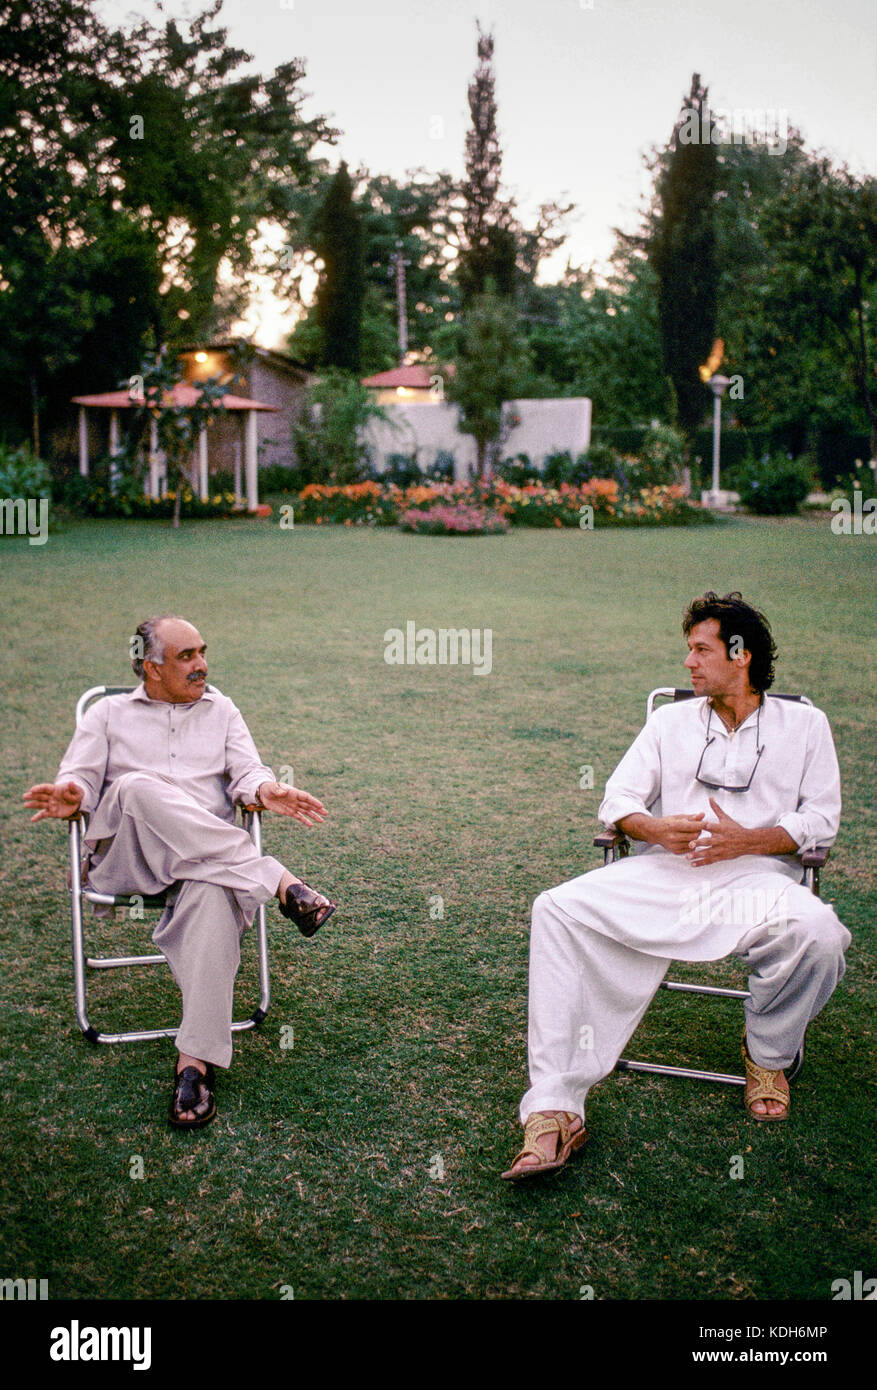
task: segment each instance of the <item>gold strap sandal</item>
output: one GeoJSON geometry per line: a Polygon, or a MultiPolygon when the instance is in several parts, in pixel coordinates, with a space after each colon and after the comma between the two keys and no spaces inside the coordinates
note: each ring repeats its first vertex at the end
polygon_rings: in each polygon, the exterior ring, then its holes
{"type": "Polygon", "coordinates": [[[745,1067],[746,1081],[744,1093],[744,1103],[747,1113],[752,1120],[760,1122],[783,1121],[788,1120],[790,1105],[790,1094],[777,1086],[777,1078],[783,1075],[782,1070],[771,1070],[758,1066],[749,1056],[744,1032],[742,1047],[742,1055],[745,1067]],[[753,1102],[758,1101],[774,1100],[783,1104],[785,1108],[782,1113],[757,1113],[752,1110],[753,1102]]]}
{"type": "Polygon", "coordinates": [[[571,1122],[579,1117],[569,1112],[561,1112],[556,1116],[548,1116],[535,1112],[529,1116],[526,1122],[524,1136],[524,1146],[512,1161],[510,1168],[501,1174],[502,1179],[517,1181],[557,1170],[564,1166],[572,1156],[584,1146],[588,1138],[584,1126],[572,1133],[571,1122]],[[548,1160],[535,1143],[540,1136],[554,1132],[559,1135],[557,1152],[554,1159],[548,1160]],[[535,1165],[526,1165],[517,1172],[513,1171],[520,1160],[529,1156],[536,1156],[540,1161],[535,1165]]]}

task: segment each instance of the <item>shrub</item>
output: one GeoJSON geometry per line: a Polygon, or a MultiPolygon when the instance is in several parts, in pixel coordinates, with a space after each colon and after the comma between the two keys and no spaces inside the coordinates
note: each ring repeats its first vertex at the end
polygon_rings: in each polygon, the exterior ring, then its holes
{"type": "Polygon", "coordinates": [[[19,448],[11,450],[4,444],[0,444],[0,499],[33,498],[49,498],[51,491],[51,477],[48,466],[43,460],[34,455],[28,444],[22,444],[19,448]]]}
{"type": "Polygon", "coordinates": [[[681,432],[672,426],[654,422],[645,435],[639,453],[639,475],[637,479],[637,487],[667,486],[679,482],[686,459],[685,440],[681,432]]]}
{"type": "Polygon", "coordinates": [[[559,487],[563,484],[570,482],[573,463],[570,451],[557,451],[546,456],[542,471],[542,481],[548,487],[559,487]]]}
{"type": "Polygon", "coordinates": [[[392,453],[386,456],[386,468],[381,477],[382,481],[394,484],[400,488],[404,488],[415,485],[422,480],[423,474],[416,461],[416,454],[392,453]]]}
{"type": "MultiPolygon", "coordinates": [[[[115,482],[110,488],[110,459],[104,458],[93,464],[87,477],[75,474],[66,477],[57,499],[64,508],[82,517],[144,519],[174,519],[177,491],[172,489],[156,499],[145,495],[141,470],[125,471],[123,455],[115,459],[115,482]]],[[[209,499],[203,503],[186,482],[181,488],[179,514],[184,518],[199,519],[230,516],[236,507],[232,490],[221,488],[221,476],[211,478],[209,499]]]]}
{"type": "MultiPolygon", "coordinates": [[[[287,465],[274,464],[261,467],[258,472],[259,494],[283,494],[297,491],[302,485],[299,468],[287,465]]],[[[222,476],[218,469],[211,482],[211,487],[219,491],[232,491],[234,486],[233,477],[229,470],[222,470],[222,476]]],[[[245,477],[242,470],[241,486],[245,488],[245,477]]]]}
{"type": "Polygon", "coordinates": [[[796,513],[813,485],[810,467],[804,460],[794,460],[783,454],[766,455],[759,461],[752,460],[740,469],[738,485],[742,502],[750,510],[759,515],[791,515],[796,513]]]}
{"type": "Polygon", "coordinates": [[[644,488],[623,496],[620,501],[615,516],[615,523],[622,525],[682,525],[715,524],[715,517],[710,510],[691,502],[678,483],[644,488]]]}
{"type": "Polygon", "coordinates": [[[504,459],[496,466],[496,477],[516,487],[523,487],[539,481],[541,476],[539,470],[526,453],[520,453],[515,456],[504,459]]]}
{"type": "Polygon", "coordinates": [[[579,487],[599,476],[607,476],[600,470],[595,469],[590,462],[587,454],[583,453],[578,455],[571,466],[566,481],[574,487],[579,487]]]}
{"type": "Polygon", "coordinates": [[[455,456],[453,452],[445,450],[439,450],[432,465],[426,470],[424,477],[431,480],[453,482],[455,474],[455,456]]]}
{"type": "Polygon", "coordinates": [[[838,497],[845,497],[853,506],[856,491],[861,494],[863,502],[871,497],[877,497],[877,477],[869,465],[857,460],[853,471],[839,477],[830,494],[832,500],[838,497]]]}
{"type": "Polygon", "coordinates": [[[371,419],[388,420],[386,413],[354,376],[331,368],[308,392],[304,412],[293,430],[293,440],[299,463],[301,483],[348,485],[364,481],[368,478],[372,452],[362,436],[362,431],[371,419]]]}
{"type": "MultiPolygon", "coordinates": [[[[616,478],[619,466],[619,456],[615,448],[609,443],[597,441],[591,443],[584,459],[584,465],[587,469],[590,477],[616,478]]],[[[588,481],[588,477],[581,480],[588,481]]]]}
{"type": "Polygon", "coordinates": [[[116,516],[130,517],[136,515],[138,506],[144,495],[144,470],[139,462],[125,454],[120,454],[111,459],[107,455],[92,462],[88,475],[84,477],[77,473],[68,475],[56,490],[58,494],[57,499],[63,507],[79,515],[93,517],[116,516]]]}

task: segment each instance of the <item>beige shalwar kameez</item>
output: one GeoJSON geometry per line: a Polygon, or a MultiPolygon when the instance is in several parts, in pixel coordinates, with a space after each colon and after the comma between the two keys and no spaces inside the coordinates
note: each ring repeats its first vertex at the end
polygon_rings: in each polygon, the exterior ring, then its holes
{"type": "Polygon", "coordinates": [[[166,957],[183,995],[183,1017],[176,1043],[179,1052],[227,1068],[232,1056],[231,1020],[234,982],[240,961],[240,939],[259,907],[276,893],[284,866],[271,856],[258,854],[248,833],[234,823],[235,803],[252,803],[262,783],[275,781],[273,771],[262,763],[242,716],[232,701],[209,684],[197,702],[179,704],[149,699],[142,684],[133,693],[105,697],[87,709],[62,760],[55,782],[73,781],[84,790],[81,809],[91,815],[85,839],[90,851],[88,885],[100,892],[154,894],[170,887],[169,902],[153,933],[153,940],[166,957]]]}

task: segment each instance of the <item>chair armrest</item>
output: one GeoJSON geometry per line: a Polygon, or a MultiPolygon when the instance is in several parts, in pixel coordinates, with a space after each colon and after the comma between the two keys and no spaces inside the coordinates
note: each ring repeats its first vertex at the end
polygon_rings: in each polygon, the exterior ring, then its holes
{"type": "Polygon", "coordinates": [[[825,864],[830,856],[830,848],[824,847],[815,847],[811,849],[803,852],[798,857],[805,868],[822,868],[825,864]]]}
{"type": "Polygon", "coordinates": [[[242,803],[238,803],[239,806],[242,812],[253,814],[261,814],[264,809],[264,807],[255,803],[250,803],[246,804],[242,803]]]}
{"type": "Polygon", "coordinates": [[[593,843],[595,847],[606,849],[618,848],[628,843],[627,838],[622,832],[610,830],[604,831],[594,837],[593,843]]]}

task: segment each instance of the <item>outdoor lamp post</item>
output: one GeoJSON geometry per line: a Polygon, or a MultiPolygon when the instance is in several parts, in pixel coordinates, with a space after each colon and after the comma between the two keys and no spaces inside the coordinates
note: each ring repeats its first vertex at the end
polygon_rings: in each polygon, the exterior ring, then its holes
{"type": "Polygon", "coordinates": [[[720,447],[721,425],[721,398],[730,383],[730,378],[720,374],[713,374],[709,379],[708,383],[714,396],[713,433],[713,460],[711,498],[711,504],[715,506],[719,505],[720,480],[720,447]]]}

